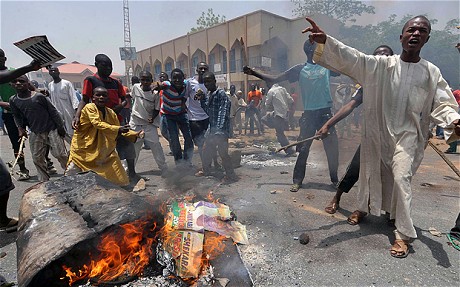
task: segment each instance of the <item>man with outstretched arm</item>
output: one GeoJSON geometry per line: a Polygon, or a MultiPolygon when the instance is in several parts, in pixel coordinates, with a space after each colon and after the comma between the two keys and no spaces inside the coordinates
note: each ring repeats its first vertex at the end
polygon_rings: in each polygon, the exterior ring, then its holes
{"type": "MultiPolygon", "coordinates": [[[[306,40],[303,47],[308,61],[304,64],[299,64],[280,74],[275,76],[268,75],[257,72],[247,67],[244,67],[244,73],[255,76],[271,83],[277,83],[288,79],[291,83],[298,81],[300,87],[302,100],[304,107],[304,111],[299,121],[300,131],[299,140],[305,139],[314,136],[317,130],[328,120],[332,117],[332,100],[330,90],[330,76],[338,76],[339,74],[333,72],[317,64],[313,61],[313,52],[316,44],[306,40]]],[[[338,183],[337,168],[338,170],[338,140],[335,128],[330,128],[330,136],[322,140],[328,163],[330,178],[333,186],[336,187],[338,183]]],[[[312,141],[309,141],[297,146],[298,155],[293,174],[293,184],[290,189],[291,192],[297,192],[301,187],[306,174],[306,166],[312,141]]]]}
{"type": "Polygon", "coordinates": [[[460,116],[456,111],[458,106],[447,83],[443,78],[438,67],[420,57],[420,51],[430,37],[431,25],[426,16],[416,16],[405,23],[400,36],[403,52],[399,55],[382,57],[363,54],[328,35],[311,19],[307,18],[311,25],[302,32],[310,32],[309,39],[319,44],[315,51],[314,60],[323,66],[334,69],[351,77],[362,85],[366,95],[363,102],[363,116],[358,201],[358,209],[350,216],[358,223],[369,212],[375,215],[380,215],[382,210],[390,210],[390,219],[395,219],[395,241],[390,250],[391,256],[399,258],[408,257],[410,240],[417,237],[410,214],[412,193],[411,181],[422,160],[429,132],[429,124],[431,120],[445,128],[445,137],[448,143],[459,138],[460,132],[458,128],[460,116]]]}

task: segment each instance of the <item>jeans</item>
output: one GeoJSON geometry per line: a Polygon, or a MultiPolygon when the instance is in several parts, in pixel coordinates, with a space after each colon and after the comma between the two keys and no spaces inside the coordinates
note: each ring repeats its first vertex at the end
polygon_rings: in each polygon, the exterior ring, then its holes
{"type": "Polygon", "coordinates": [[[182,159],[191,163],[194,148],[190,128],[188,117],[186,113],[175,115],[164,114],[163,116],[166,120],[169,135],[170,139],[170,145],[176,164],[182,159]],[[182,150],[179,140],[179,130],[181,131],[184,138],[184,150],[182,150]]]}
{"type": "MultiPolygon", "coordinates": [[[[330,108],[317,109],[319,110],[304,111],[299,121],[300,131],[299,140],[314,136],[319,129],[333,116],[330,108]]],[[[322,140],[328,163],[330,178],[333,183],[338,182],[337,172],[338,166],[338,140],[336,132],[334,128],[329,129],[330,135],[322,140]]],[[[293,184],[302,184],[304,177],[305,179],[306,165],[312,140],[307,142],[298,146],[299,152],[295,166],[293,176],[293,184]]]]}
{"type": "MultiPolygon", "coordinates": [[[[288,124],[287,120],[279,116],[275,116],[273,122],[276,133],[276,135],[277,139],[281,146],[285,146],[290,144],[284,132],[286,127],[288,124]]],[[[290,154],[295,153],[293,147],[291,147],[285,150],[286,154],[290,154]]]]}
{"type": "Polygon", "coordinates": [[[203,167],[203,171],[205,174],[210,172],[213,155],[218,152],[222,160],[222,164],[224,168],[225,172],[227,176],[234,176],[234,171],[231,158],[228,153],[228,137],[224,135],[210,135],[206,137],[203,148],[203,161],[202,163],[203,167]]]}
{"type": "Polygon", "coordinates": [[[202,151],[205,139],[205,135],[207,128],[208,130],[209,122],[209,118],[206,119],[197,121],[189,121],[191,135],[194,143],[198,148],[199,154],[202,161],[202,151]]]}

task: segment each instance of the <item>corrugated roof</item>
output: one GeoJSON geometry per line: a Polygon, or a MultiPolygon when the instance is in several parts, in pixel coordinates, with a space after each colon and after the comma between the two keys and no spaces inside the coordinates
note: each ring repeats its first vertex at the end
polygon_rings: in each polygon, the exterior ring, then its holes
{"type": "MultiPolygon", "coordinates": [[[[61,74],[82,74],[85,70],[89,70],[90,72],[95,73],[97,72],[97,68],[95,66],[91,65],[82,64],[78,62],[74,62],[70,63],[63,63],[65,64],[57,63],[56,66],[58,67],[61,74]]],[[[121,75],[117,73],[112,73],[111,77],[121,77],[121,75]]],[[[48,73],[49,72],[45,69],[47,68],[42,68],[42,72],[44,73],[48,73]]]]}

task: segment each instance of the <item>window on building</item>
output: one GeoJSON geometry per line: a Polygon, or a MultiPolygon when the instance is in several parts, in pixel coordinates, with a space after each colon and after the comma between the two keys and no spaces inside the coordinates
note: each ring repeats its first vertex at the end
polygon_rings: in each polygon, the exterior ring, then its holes
{"type": "Polygon", "coordinates": [[[194,56],[192,59],[192,67],[196,67],[197,66],[199,62],[199,58],[198,56],[194,56]]]}
{"type": "Polygon", "coordinates": [[[182,60],[183,61],[178,61],[176,62],[177,68],[182,69],[180,70],[184,70],[185,64],[186,63],[182,60]]]}
{"type": "Polygon", "coordinates": [[[236,60],[235,49],[231,49],[233,50],[230,50],[230,72],[236,72],[236,60]]]}
{"type": "Polygon", "coordinates": [[[215,54],[210,54],[209,57],[209,70],[210,72],[214,72],[215,56],[215,54]]]}
{"type": "Polygon", "coordinates": [[[161,72],[161,64],[155,64],[154,66],[154,70],[155,78],[157,78],[161,72]]]}
{"type": "Polygon", "coordinates": [[[169,76],[173,68],[172,67],[172,62],[168,62],[166,63],[165,64],[165,71],[169,76]]]}
{"type": "Polygon", "coordinates": [[[227,51],[223,51],[222,54],[222,73],[227,73],[227,51]]]}

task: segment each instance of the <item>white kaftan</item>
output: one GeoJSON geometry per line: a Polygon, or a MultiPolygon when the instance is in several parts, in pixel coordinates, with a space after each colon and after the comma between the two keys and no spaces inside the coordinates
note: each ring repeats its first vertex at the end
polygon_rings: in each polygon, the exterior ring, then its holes
{"type": "Polygon", "coordinates": [[[398,54],[390,57],[366,55],[328,36],[325,44],[316,48],[314,59],[318,64],[350,76],[363,86],[365,94],[363,98],[363,118],[358,200],[359,205],[358,209],[379,216],[382,210],[389,211],[395,223],[398,232],[407,237],[416,238],[416,232],[410,215],[411,199],[411,180],[423,158],[425,145],[428,139],[430,119],[447,129],[445,135],[448,142],[458,139],[454,132],[452,122],[460,117],[457,112],[458,106],[450,89],[436,66],[423,59],[416,63],[403,62],[398,54]]]}
{"type": "Polygon", "coordinates": [[[72,121],[79,103],[75,90],[71,82],[61,78],[61,82],[56,83],[53,81],[48,84],[48,88],[50,93],[50,100],[62,116],[67,134],[72,138],[73,132],[72,125],[72,121]]]}

